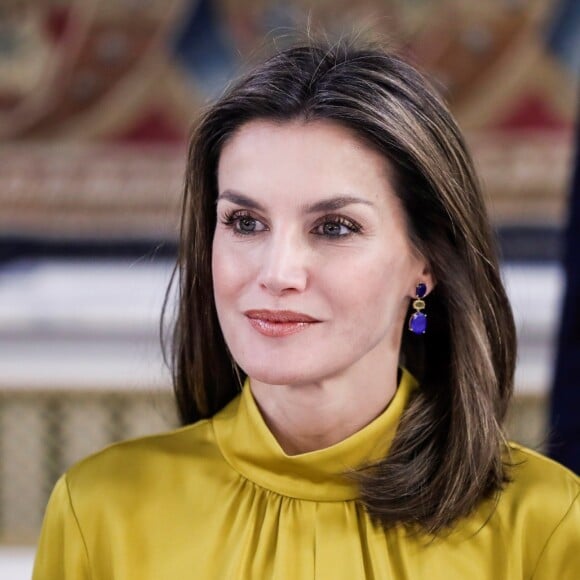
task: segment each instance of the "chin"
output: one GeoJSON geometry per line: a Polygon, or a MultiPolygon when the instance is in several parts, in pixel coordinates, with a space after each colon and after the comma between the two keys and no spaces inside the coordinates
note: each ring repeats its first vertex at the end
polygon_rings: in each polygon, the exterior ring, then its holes
{"type": "Polygon", "coordinates": [[[322,378],[324,374],[313,372],[298,365],[286,365],[286,368],[282,368],[274,363],[272,365],[256,364],[240,364],[240,366],[251,379],[267,384],[274,385],[280,385],[301,384],[316,381],[322,378]]]}
{"type": "Polygon", "coordinates": [[[296,370],[288,370],[257,367],[250,365],[243,369],[251,379],[267,384],[276,385],[288,385],[303,382],[309,378],[304,372],[297,373],[296,370]]]}

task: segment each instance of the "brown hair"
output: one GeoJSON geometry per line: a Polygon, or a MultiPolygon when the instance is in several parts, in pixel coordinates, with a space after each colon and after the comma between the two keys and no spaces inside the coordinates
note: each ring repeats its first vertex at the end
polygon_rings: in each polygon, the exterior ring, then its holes
{"type": "Polygon", "coordinates": [[[470,511],[484,498],[495,494],[506,480],[502,424],[512,389],[516,347],[513,317],[500,277],[494,240],[474,168],[460,131],[443,101],[418,71],[387,49],[343,39],[335,43],[313,40],[281,50],[240,78],[202,115],[190,142],[182,211],[181,242],[176,272],[179,280],[177,317],[173,339],[174,385],[181,421],[185,424],[213,415],[238,394],[243,373],[230,355],[219,326],[212,290],[211,251],[216,218],[217,166],[222,146],[240,126],[255,118],[282,122],[299,118],[306,121],[324,119],[342,124],[383,155],[391,166],[395,192],[402,202],[412,243],[429,262],[437,284],[426,300],[430,326],[426,335],[414,336],[405,331],[400,360],[421,382],[405,412],[389,454],[382,461],[359,472],[360,500],[374,519],[386,527],[398,523],[420,525],[423,530],[436,533],[470,511]]]}

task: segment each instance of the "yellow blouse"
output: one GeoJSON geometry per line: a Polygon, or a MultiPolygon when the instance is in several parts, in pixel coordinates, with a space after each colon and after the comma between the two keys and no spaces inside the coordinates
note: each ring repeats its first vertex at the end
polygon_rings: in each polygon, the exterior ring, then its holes
{"type": "Polygon", "coordinates": [[[501,579],[570,580],[580,578],[580,528],[579,479],[567,469],[533,452],[514,445],[513,458],[518,464],[512,474],[514,480],[502,493],[495,510],[486,501],[469,517],[457,524],[452,533],[433,539],[407,533],[400,527],[386,532],[374,524],[356,501],[357,488],[340,472],[385,455],[414,385],[414,379],[404,370],[397,393],[385,411],[362,430],[329,448],[293,456],[286,455],[266,426],[247,383],[241,394],[213,418],[174,431],[116,444],[78,463],[57,482],[48,505],[35,563],[33,580],[161,580],[206,579],[349,580],[360,579],[497,580],[501,579]]]}

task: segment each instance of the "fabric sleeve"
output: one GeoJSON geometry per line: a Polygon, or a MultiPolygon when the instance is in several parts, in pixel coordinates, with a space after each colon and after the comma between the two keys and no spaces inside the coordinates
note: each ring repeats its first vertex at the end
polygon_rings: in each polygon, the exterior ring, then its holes
{"type": "Polygon", "coordinates": [[[580,502],[578,494],[570,507],[550,536],[540,556],[534,572],[531,580],[577,580],[580,576],[580,502]]]}
{"type": "Polygon", "coordinates": [[[36,555],[32,580],[89,580],[90,572],[87,549],[76,517],[74,512],[65,474],[56,483],[47,506],[36,555]]]}

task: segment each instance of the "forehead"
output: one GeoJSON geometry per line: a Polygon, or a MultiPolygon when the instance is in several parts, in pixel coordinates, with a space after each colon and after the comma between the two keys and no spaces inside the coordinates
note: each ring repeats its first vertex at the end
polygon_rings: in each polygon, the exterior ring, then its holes
{"type": "Polygon", "coordinates": [[[241,126],[223,147],[218,164],[218,184],[220,191],[232,188],[256,195],[286,191],[295,196],[327,195],[338,193],[367,196],[377,201],[387,193],[391,193],[390,167],[384,156],[370,147],[351,130],[336,122],[325,120],[310,121],[296,120],[280,123],[267,120],[255,120],[241,126]]]}

